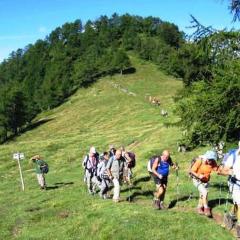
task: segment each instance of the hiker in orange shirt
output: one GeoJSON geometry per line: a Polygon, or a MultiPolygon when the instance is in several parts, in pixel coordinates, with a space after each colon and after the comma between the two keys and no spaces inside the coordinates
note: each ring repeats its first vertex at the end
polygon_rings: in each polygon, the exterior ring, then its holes
{"type": "Polygon", "coordinates": [[[218,166],[216,162],[217,158],[217,155],[215,151],[207,151],[205,154],[198,157],[192,166],[191,169],[190,173],[192,177],[194,186],[197,187],[200,196],[198,205],[197,210],[199,214],[203,215],[203,214],[209,217],[212,217],[211,210],[208,205],[208,183],[210,179],[211,172],[214,171],[218,171],[218,166]]]}

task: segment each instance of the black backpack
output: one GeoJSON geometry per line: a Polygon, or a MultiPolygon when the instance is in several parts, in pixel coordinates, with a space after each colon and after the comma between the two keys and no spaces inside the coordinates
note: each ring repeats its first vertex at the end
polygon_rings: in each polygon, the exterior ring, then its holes
{"type": "Polygon", "coordinates": [[[128,152],[128,154],[131,160],[128,164],[128,168],[134,168],[136,165],[136,157],[134,153],[132,152],[128,152]]]}
{"type": "Polygon", "coordinates": [[[43,162],[40,166],[40,168],[42,172],[42,173],[47,174],[49,172],[49,168],[47,163],[44,161],[43,162]]]}

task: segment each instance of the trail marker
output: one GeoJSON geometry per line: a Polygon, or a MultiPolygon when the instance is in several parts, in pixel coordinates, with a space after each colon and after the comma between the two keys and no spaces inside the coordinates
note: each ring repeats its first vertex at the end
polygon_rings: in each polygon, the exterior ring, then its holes
{"type": "Polygon", "coordinates": [[[22,190],[24,191],[25,189],[23,177],[21,167],[20,160],[23,160],[24,158],[24,153],[14,153],[13,155],[13,159],[16,160],[17,160],[19,169],[21,182],[22,186],[22,190]]]}

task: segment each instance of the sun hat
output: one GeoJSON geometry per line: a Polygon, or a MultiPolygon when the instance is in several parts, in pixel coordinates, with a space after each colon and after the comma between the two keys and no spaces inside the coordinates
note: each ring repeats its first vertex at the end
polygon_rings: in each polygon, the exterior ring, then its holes
{"type": "Polygon", "coordinates": [[[210,160],[215,160],[216,162],[217,158],[217,155],[215,151],[211,150],[207,151],[204,155],[201,156],[204,158],[210,160]]]}

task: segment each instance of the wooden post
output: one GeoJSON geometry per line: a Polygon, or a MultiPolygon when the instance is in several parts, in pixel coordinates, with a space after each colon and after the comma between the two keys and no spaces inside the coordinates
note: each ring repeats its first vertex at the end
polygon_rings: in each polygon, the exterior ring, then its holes
{"type": "Polygon", "coordinates": [[[25,189],[23,177],[21,168],[20,159],[20,153],[18,153],[18,157],[17,162],[18,160],[18,165],[19,169],[21,182],[22,186],[22,190],[24,191],[25,189]]]}

